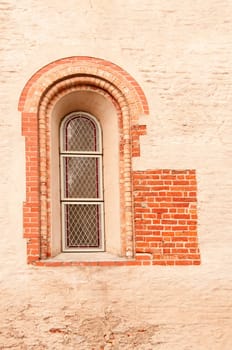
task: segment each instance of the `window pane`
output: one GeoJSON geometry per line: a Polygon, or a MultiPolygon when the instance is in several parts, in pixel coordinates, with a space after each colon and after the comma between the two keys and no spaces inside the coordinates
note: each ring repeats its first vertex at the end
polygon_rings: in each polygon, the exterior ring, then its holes
{"type": "Polygon", "coordinates": [[[101,204],[65,204],[64,207],[65,230],[66,248],[95,248],[100,247],[101,217],[101,204]]]}
{"type": "Polygon", "coordinates": [[[65,151],[89,152],[93,151],[97,151],[99,150],[97,130],[95,123],[87,117],[78,115],[77,117],[72,117],[72,119],[68,120],[65,126],[64,131],[64,139],[63,137],[64,142],[63,146],[65,151]]]}
{"type": "Polygon", "coordinates": [[[64,157],[64,198],[91,198],[93,199],[101,197],[100,190],[100,178],[99,174],[100,170],[100,159],[96,157],[73,157],[64,157]]]}

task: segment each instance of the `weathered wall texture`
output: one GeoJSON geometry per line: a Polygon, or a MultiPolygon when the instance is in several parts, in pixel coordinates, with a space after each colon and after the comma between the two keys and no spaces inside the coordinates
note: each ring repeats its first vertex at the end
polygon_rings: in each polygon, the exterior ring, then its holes
{"type": "Polygon", "coordinates": [[[228,350],[232,348],[231,327],[231,292],[232,288],[231,273],[232,181],[232,120],[231,116],[232,80],[231,74],[232,50],[232,2],[228,0],[173,0],[169,1],[153,0],[116,0],[62,1],[8,0],[0,2],[0,110],[0,163],[1,177],[0,230],[1,302],[0,349],[125,349],[228,350]],[[21,134],[21,116],[17,110],[18,98],[26,82],[39,68],[57,59],[75,55],[85,55],[103,58],[117,64],[131,74],[144,89],[150,108],[150,117],[141,117],[141,124],[147,124],[147,135],[140,138],[141,156],[134,160],[133,171],[146,171],[150,169],[196,169],[198,188],[198,234],[202,262],[200,266],[140,267],[66,267],[48,268],[30,267],[26,265],[26,248],[22,236],[22,203],[25,198],[25,163],[24,140],[21,134]]]}

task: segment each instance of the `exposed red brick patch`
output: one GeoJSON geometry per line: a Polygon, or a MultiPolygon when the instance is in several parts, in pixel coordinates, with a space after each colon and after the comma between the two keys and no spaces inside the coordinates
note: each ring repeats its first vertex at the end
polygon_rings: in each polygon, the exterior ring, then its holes
{"type": "Polygon", "coordinates": [[[200,255],[198,246],[197,231],[197,189],[196,174],[195,170],[173,170],[163,169],[159,170],[137,171],[133,173],[134,205],[135,233],[135,242],[136,260],[147,262],[148,260],[155,265],[196,265],[200,264],[200,255]]]}

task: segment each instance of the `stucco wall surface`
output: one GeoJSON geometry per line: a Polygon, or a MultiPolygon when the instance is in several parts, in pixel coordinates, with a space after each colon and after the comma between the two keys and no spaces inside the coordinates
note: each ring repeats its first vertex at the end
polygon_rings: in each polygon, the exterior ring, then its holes
{"type": "Polygon", "coordinates": [[[173,0],[169,1],[153,0],[114,0],[64,1],[6,0],[0,2],[0,150],[1,191],[0,214],[0,291],[1,295],[0,312],[0,349],[129,349],[228,350],[232,348],[232,338],[230,334],[232,323],[231,281],[232,173],[232,120],[231,116],[232,72],[232,2],[228,0],[173,0]],[[147,123],[147,135],[141,137],[141,157],[134,159],[133,170],[160,169],[196,169],[198,184],[198,233],[202,264],[194,267],[94,267],[38,268],[26,266],[26,249],[22,234],[22,203],[25,198],[25,163],[24,140],[21,134],[21,117],[17,109],[19,96],[26,82],[39,68],[58,58],[83,55],[103,58],[117,64],[127,71],[136,79],[143,89],[150,107],[150,115],[146,117],[141,116],[141,124],[147,123]]]}

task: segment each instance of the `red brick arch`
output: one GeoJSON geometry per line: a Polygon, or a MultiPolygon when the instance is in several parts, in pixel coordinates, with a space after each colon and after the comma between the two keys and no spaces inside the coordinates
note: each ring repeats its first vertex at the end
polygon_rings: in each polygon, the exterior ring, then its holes
{"type": "Polygon", "coordinates": [[[89,90],[97,91],[113,102],[117,108],[122,137],[120,143],[120,179],[121,205],[124,212],[122,226],[122,250],[124,257],[134,257],[133,207],[132,200],[132,178],[131,157],[140,155],[139,144],[139,136],[145,133],[147,127],[138,125],[139,116],[148,113],[148,105],[144,93],[136,81],[126,72],[116,65],[104,60],[90,57],[69,57],[51,63],[41,69],[32,76],[23,89],[19,102],[19,109],[22,113],[22,131],[26,141],[26,200],[24,204],[24,236],[27,240],[27,254],[29,263],[35,263],[51,256],[50,243],[50,164],[49,158],[50,144],[50,135],[49,124],[50,112],[56,101],[70,91],[89,90]]]}
{"type": "Polygon", "coordinates": [[[111,84],[120,89],[130,102],[132,110],[135,112],[147,114],[149,113],[149,109],[147,101],[143,91],[139,85],[133,77],[120,67],[108,61],[102,59],[84,56],[75,56],[71,57],[65,58],[50,63],[39,70],[28,80],[21,94],[18,107],[21,112],[28,112],[32,110],[32,108],[38,108],[39,100],[44,93],[50,86],[56,84],[61,78],[63,81],[66,77],[77,76],[83,76],[83,75],[95,77],[100,77],[104,80],[113,83],[111,84]]]}

